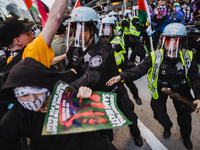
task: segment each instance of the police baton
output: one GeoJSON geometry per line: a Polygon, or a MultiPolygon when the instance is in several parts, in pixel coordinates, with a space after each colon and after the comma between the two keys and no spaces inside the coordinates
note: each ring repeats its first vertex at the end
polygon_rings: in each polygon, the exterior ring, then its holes
{"type": "Polygon", "coordinates": [[[162,92],[174,98],[175,99],[176,99],[189,105],[194,109],[195,109],[197,105],[195,104],[190,100],[182,96],[177,93],[174,92],[169,88],[164,87],[160,90],[162,90],[162,92]]]}

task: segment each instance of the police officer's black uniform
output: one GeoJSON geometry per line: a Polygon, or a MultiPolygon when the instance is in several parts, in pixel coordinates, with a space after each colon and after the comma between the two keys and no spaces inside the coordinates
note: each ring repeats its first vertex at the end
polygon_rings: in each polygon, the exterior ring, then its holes
{"type": "MultiPolygon", "coordinates": [[[[130,45],[129,40],[129,35],[125,35],[124,33],[124,40],[126,53],[124,54],[125,60],[126,63],[128,60],[128,53],[129,43],[130,45]]],[[[121,23],[121,26],[124,31],[124,27],[125,27],[129,28],[130,26],[130,25],[129,21],[128,22],[125,18],[121,23]]],[[[129,20],[131,19],[127,19],[129,20]]]]}
{"type": "MultiPolygon", "coordinates": [[[[140,133],[139,129],[137,125],[137,116],[134,112],[134,106],[132,102],[129,98],[126,90],[124,86],[123,87],[121,83],[119,83],[111,87],[106,86],[105,83],[112,77],[118,75],[117,67],[116,64],[114,56],[114,52],[109,42],[104,39],[105,38],[100,37],[99,41],[95,44],[91,44],[84,52],[81,48],[77,48],[70,47],[67,53],[67,57],[69,62],[68,65],[68,69],[72,68],[76,70],[77,72],[74,79],[75,81],[70,84],[77,89],[81,86],[86,86],[90,87],[93,91],[102,91],[109,92],[113,90],[118,85],[118,89],[114,92],[117,92],[117,104],[119,108],[124,114],[133,124],[129,125],[130,129],[130,131],[134,137],[134,138],[136,145],[138,144],[136,140],[140,137],[140,133]]],[[[137,146],[141,146],[142,142],[137,146]]]]}
{"type": "MultiPolygon", "coordinates": [[[[145,55],[146,52],[144,48],[143,43],[141,43],[139,38],[141,37],[139,36],[137,36],[130,34],[129,39],[129,44],[132,50],[131,56],[130,59],[131,62],[134,62],[135,60],[136,55],[140,56],[140,62],[144,59],[145,55]]],[[[146,33],[147,35],[146,31],[145,31],[147,27],[145,26],[141,26],[139,22],[139,19],[138,18],[134,18],[131,20],[129,21],[132,21],[132,25],[135,26],[138,31],[144,31],[144,36],[145,34],[146,33]]],[[[147,45],[150,45],[150,43],[148,39],[149,44],[145,44],[147,45]]],[[[149,48],[148,50],[150,50],[149,48]]],[[[150,46],[149,47],[150,49],[150,46]]]]}
{"type": "MultiPolygon", "coordinates": [[[[198,72],[198,68],[195,59],[192,60],[190,69],[188,71],[188,77],[190,82],[190,86],[187,82],[187,80],[185,76],[185,67],[183,66],[180,58],[174,58],[172,59],[166,56],[164,56],[164,58],[161,64],[159,72],[158,81],[158,90],[159,98],[155,100],[155,99],[152,98],[151,103],[151,107],[154,113],[154,117],[165,129],[169,129],[172,127],[172,123],[167,113],[166,107],[167,95],[161,92],[161,88],[164,87],[168,87],[172,89],[172,91],[179,93],[180,95],[185,97],[193,101],[194,100],[190,92],[191,86],[193,90],[195,95],[195,99],[200,99],[200,81],[198,72]]],[[[178,123],[180,127],[180,131],[183,139],[187,142],[187,140],[190,140],[191,128],[191,116],[192,108],[188,105],[175,99],[173,99],[173,103],[177,112],[178,118],[177,116],[178,123]]],[[[152,62],[150,54],[149,56],[144,59],[143,63],[142,63],[134,68],[125,71],[120,75],[122,80],[123,79],[135,80],[146,74],[148,70],[152,67],[152,62]]]]}

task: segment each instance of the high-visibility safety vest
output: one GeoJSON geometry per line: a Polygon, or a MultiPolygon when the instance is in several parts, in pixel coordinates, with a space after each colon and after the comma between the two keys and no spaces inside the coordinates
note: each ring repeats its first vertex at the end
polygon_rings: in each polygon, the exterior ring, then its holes
{"type": "Polygon", "coordinates": [[[114,30],[114,34],[117,35],[118,31],[122,28],[116,23],[116,28],[114,30]]]}
{"type": "MultiPolygon", "coordinates": [[[[116,25],[116,33],[118,33],[120,29],[121,29],[123,28],[118,25],[116,25]]],[[[116,34],[115,33],[115,35],[116,35],[116,34]]]]}
{"type": "MultiPolygon", "coordinates": [[[[124,35],[122,32],[122,37],[121,38],[122,42],[121,42],[125,48],[124,35]]],[[[118,33],[121,28],[122,30],[122,27],[118,26],[116,26],[116,32],[118,33]]]]}
{"type": "MultiPolygon", "coordinates": [[[[150,53],[151,55],[152,63],[152,67],[149,69],[147,77],[148,81],[148,87],[152,96],[154,99],[158,99],[159,95],[158,94],[157,88],[157,84],[159,72],[160,66],[163,60],[163,58],[164,50],[160,50],[158,51],[154,51],[150,53]]],[[[183,52],[185,55],[184,56],[182,51],[179,50],[180,57],[183,64],[184,67],[185,65],[185,75],[188,82],[189,83],[188,75],[188,71],[191,65],[191,64],[193,57],[193,52],[188,50],[183,52]]]]}
{"type": "Polygon", "coordinates": [[[133,27],[132,20],[136,18],[139,19],[137,18],[139,17],[135,16],[131,18],[133,19],[130,20],[130,34],[135,36],[139,36],[141,32],[142,31],[138,31],[134,25],[133,27]]]}
{"type": "Polygon", "coordinates": [[[124,53],[126,53],[126,52],[125,48],[123,44],[123,40],[118,36],[117,36],[109,43],[114,44],[120,44],[120,45],[122,48],[122,50],[118,52],[114,51],[114,55],[117,66],[121,64],[124,60],[124,53]]]}
{"type": "MultiPolygon", "coordinates": [[[[125,25],[123,31],[124,35],[130,35],[130,29],[127,27],[125,25]]],[[[129,20],[124,18],[123,18],[121,22],[121,23],[125,20],[127,20],[129,23],[129,20]]],[[[121,24],[120,25],[122,28],[121,24]]]]}

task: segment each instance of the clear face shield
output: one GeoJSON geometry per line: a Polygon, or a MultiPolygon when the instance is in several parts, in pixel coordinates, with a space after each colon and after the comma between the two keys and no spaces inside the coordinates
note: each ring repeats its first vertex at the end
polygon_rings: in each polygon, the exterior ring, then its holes
{"type": "Polygon", "coordinates": [[[73,38],[73,43],[72,41],[71,46],[78,47],[84,47],[84,42],[85,44],[84,40],[86,39],[84,39],[85,23],[81,23],[77,22],[79,23],[73,23],[75,24],[68,23],[68,27],[67,40],[67,46],[68,46],[70,41],[70,37],[73,38]]]}
{"type": "Polygon", "coordinates": [[[132,13],[133,16],[138,16],[138,10],[133,10],[132,13]]]}
{"type": "Polygon", "coordinates": [[[110,17],[115,17],[117,20],[117,15],[113,15],[110,17]]]}
{"type": "Polygon", "coordinates": [[[113,32],[113,25],[109,24],[101,24],[99,35],[101,36],[105,36],[108,37],[112,36],[113,32]]]}
{"type": "Polygon", "coordinates": [[[177,58],[178,56],[178,51],[181,50],[187,50],[187,39],[186,37],[182,38],[184,37],[162,37],[161,36],[160,41],[159,49],[164,49],[165,51],[165,55],[171,58],[177,58]]]}
{"type": "Polygon", "coordinates": [[[83,50],[88,47],[92,42],[97,43],[99,39],[97,33],[96,28],[94,24],[94,22],[77,22],[73,23],[68,23],[68,28],[66,40],[67,44],[66,43],[67,47],[69,45],[75,47],[82,47],[83,49],[83,50]]]}
{"type": "Polygon", "coordinates": [[[130,13],[128,13],[128,18],[131,19],[132,19],[132,14],[130,13]]]}

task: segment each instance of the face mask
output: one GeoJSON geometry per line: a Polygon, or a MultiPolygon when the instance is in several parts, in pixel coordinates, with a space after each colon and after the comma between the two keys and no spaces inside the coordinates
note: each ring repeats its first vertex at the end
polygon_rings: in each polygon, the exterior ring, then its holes
{"type": "Polygon", "coordinates": [[[158,19],[164,17],[166,14],[166,10],[164,9],[160,10],[159,9],[157,16],[158,19]]]}
{"type": "Polygon", "coordinates": [[[19,103],[26,109],[33,111],[37,111],[38,110],[43,106],[47,99],[47,98],[50,94],[50,92],[47,92],[45,93],[41,96],[34,102],[26,102],[22,101],[17,98],[19,103]]]}
{"type": "Polygon", "coordinates": [[[132,15],[129,13],[128,15],[129,19],[132,19],[132,15]]]}
{"type": "Polygon", "coordinates": [[[14,94],[18,101],[24,108],[32,111],[36,111],[40,109],[46,101],[47,97],[50,95],[50,91],[48,89],[44,88],[28,86],[23,86],[25,87],[18,87],[13,90],[14,94]],[[35,102],[22,101],[19,99],[18,98],[18,97],[26,95],[28,95],[29,94],[42,94],[42,96],[41,96],[34,101],[35,102]]]}

